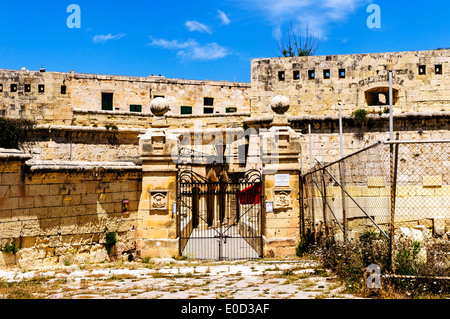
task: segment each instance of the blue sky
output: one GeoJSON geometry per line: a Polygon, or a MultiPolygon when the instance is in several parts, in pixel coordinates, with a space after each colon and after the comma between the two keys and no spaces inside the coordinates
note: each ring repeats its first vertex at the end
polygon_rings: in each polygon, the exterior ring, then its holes
{"type": "Polygon", "coordinates": [[[127,1],[79,0],[3,1],[0,7],[0,68],[37,70],[44,66],[48,71],[77,72],[139,76],[160,75],[172,78],[224,80],[250,82],[251,73],[250,64],[251,59],[277,56],[275,36],[278,30],[284,30],[291,22],[302,31],[306,25],[320,38],[316,55],[384,52],[435,49],[439,47],[450,47],[450,4],[449,0],[431,1],[342,0],[283,0],[155,1],[131,0],[127,1]],[[381,29],[369,29],[366,22],[371,13],[366,10],[371,3],[380,6],[381,29]],[[71,3],[80,7],[80,28],[68,28],[67,19],[73,12],[66,9],[71,3]]]}

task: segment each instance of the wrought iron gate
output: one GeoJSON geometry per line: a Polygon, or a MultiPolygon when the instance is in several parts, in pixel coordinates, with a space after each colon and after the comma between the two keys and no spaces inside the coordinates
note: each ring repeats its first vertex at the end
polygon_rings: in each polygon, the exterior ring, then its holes
{"type": "Polygon", "coordinates": [[[262,192],[261,173],[256,170],[251,170],[237,178],[226,180],[222,174],[217,181],[212,181],[190,170],[180,172],[178,180],[178,233],[180,240],[180,255],[193,259],[216,260],[254,259],[262,257],[262,235],[261,224],[262,192]]]}

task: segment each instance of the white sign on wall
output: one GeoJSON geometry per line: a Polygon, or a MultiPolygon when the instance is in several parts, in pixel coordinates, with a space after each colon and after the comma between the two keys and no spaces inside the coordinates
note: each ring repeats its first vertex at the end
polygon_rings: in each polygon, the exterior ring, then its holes
{"type": "Polygon", "coordinates": [[[273,202],[269,201],[266,201],[266,212],[271,213],[273,212],[273,202]]]}
{"type": "Polygon", "coordinates": [[[275,187],[279,186],[284,187],[289,186],[290,179],[290,175],[288,174],[275,174],[275,187]]]}

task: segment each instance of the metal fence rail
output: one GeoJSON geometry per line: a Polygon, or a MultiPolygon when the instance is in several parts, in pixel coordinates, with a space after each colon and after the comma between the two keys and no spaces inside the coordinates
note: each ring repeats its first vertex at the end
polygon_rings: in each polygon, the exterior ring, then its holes
{"type": "Polygon", "coordinates": [[[316,159],[316,166],[300,178],[302,195],[300,216],[301,234],[305,234],[309,231],[317,237],[357,243],[360,237],[368,232],[377,233],[390,242],[389,252],[392,264],[401,249],[408,245],[417,247],[416,256],[423,264],[432,263],[448,269],[450,265],[450,140],[408,141],[400,141],[397,134],[397,140],[376,143],[331,163],[322,163],[316,159]]]}
{"type": "Polygon", "coordinates": [[[337,239],[349,241],[357,238],[358,234],[371,229],[376,229],[384,235],[388,237],[389,217],[389,152],[385,151],[390,147],[378,142],[332,163],[321,163],[316,159],[317,164],[313,170],[302,176],[304,200],[303,213],[305,219],[304,223],[315,233],[321,232],[327,237],[333,236],[337,239]]]}

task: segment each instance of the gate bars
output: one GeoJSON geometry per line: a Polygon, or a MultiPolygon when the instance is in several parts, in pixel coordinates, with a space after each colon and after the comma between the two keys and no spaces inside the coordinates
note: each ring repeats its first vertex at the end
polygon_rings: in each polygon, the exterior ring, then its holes
{"type": "Polygon", "coordinates": [[[262,256],[261,204],[262,200],[261,188],[257,189],[253,201],[239,193],[261,184],[261,176],[259,171],[255,170],[248,171],[238,180],[226,180],[221,174],[218,181],[212,181],[191,170],[185,170],[179,173],[178,198],[179,205],[178,228],[180,243],[180,255],[189,258],[204,260],[245,259],[254,259],[262,256]]]}

